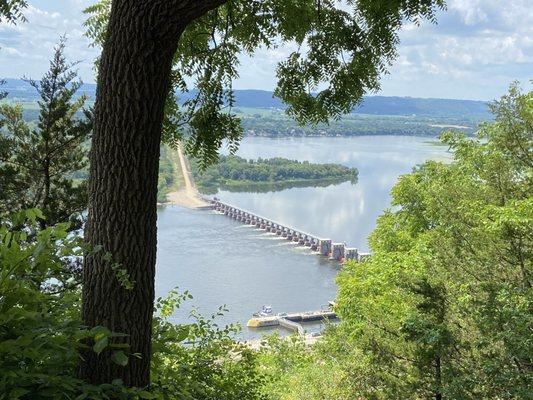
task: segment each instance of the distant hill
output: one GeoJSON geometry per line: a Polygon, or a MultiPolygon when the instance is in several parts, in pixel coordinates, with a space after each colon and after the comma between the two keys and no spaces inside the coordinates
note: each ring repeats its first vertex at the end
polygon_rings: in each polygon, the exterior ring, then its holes
{"type": "MultiPolygon", "coordinates": [[[[427,98],[374,96],[366,96],[360,106],[355,109],[353,113],[360,114],[383,115],[411,115],[433,117],[472,117],[482,119],[491,119],[491,115],[488,109],[487,102],[470,100],[439,99],[427,98]]],[[[235,94],[237,107],[262,108],[273,108],[282,109],[286,107],[280,99],[273,97],[273,92],[260,90],[236,90],[235,94]]],[[[38,96],[36,92],[28,83],[18,79],[7,79],[1,90],[9,92],[9,99],[27,102],[37,100],[38,96]]],[[[94,99],[96,88],[96,84],[84,84],[78,93],[85,94],[90,98],[94,99]]],[[[181,98],[185,100],[194,96],[194,91],[192,91],[181,98]]]]}
{"type": "MultiPolygon", "coordinates": [[[[360,114],[385,115],[409,115],[430,116],[443,117],[441,116],[456,117],[468,115],[472,117],[491,118],[486,102],[470,100],[439,99],[427,98],[397,97],[377,96],[365,96],[361,105],[352,111],[353,113],[360,114]]],[[[266,108],[277,108],[281,109],[285,108],[285,104],[279,99],[274,97],[272,92],[259,90],[237,90],[235,93],[237,107],[266,108]]]]}
{"type": "Polygon", "coordinates": [[[463,116],[468,115],[483,118],[491,118],[487,102],[470,100],[441,99],[429,98],[395,97],[375,96],[367,96],[361,105],[353,112],[364,114],[387,115],[408,115],[431,116],[463,116]]]}
{"type": "MultiPolygon", "coordinates": [[[[38,100],[39,96],[35,89],[28,82],[18,79],[5,79],[5,84],[0,87],[0,91],[5,91],[9,93],[8,99],[24,102],[29,102],[38,100]]],[[[86,94],[90,99],[94,99],[96,91],[96,84],[85,84],[79,89],[78,93],[79,95],[86,94]]]]}

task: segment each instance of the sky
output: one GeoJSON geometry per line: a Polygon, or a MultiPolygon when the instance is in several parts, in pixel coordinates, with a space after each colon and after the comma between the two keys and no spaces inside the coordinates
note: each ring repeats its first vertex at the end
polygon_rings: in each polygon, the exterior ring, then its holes
{"type": "MultiPolygon", "coordinates": [[[[420,26],[406,24],[400,33],[401,42],[398,48],[398,57],[390,68],[390,73],[382,78],[381,91],[372,94],[387,96],[400,96],[486,100],[493,100],[505,93],[512,80],[519,80],[523,87],[529,89],[533,78],[533,11],[532,0],[448,0],[446,11],[439,12],[437,26],[426,21],[420,26]]],[[[79,60],[79,74],[85,82],[94,82],[93,60],[98,53],[84,36],[83,22],[85,18],[82,10],[95,0],[29,0],[30,7],[25,11],[28,22],[14,26],[0,23],[0,77],[11,78],[27,77],[38,78],[47,70],[52,48],[62,33],[68,36],[67,57],[71,60],[79,60]]],[[[241,57],[240,76],[234,83],[235,89],[252,89],[273,90],[276,82],[275,69],[278,62],[284,60],[293,48],[286,46],[272,50],[260,49],[251,57],[241,57]]]]}

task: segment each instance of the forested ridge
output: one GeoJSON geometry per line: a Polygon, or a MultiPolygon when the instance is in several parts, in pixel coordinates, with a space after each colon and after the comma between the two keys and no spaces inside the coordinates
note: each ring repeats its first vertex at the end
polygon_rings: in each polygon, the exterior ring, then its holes
{"type": "MultiPolygon", "coordinates": [[[[299,124],[287,116],[282,102],[274,97],[272,92],[248,90],[236,90],[235,95],[234,113],[241,118],[245,136],[283,137],[288,136],[347,136],[370,135],[392,135],[437,136],[445,130],[447,126],[457,126],[457,129],[473,135],[481,122],[492,119],[487,102],[464,100],[442,99],[427,99],[400,97],[367,96],[361,105],[338,120],[326,124],[322,123],[315,126],[299,124]]],[[[8,79],[5,89],[9,94],[5,101],[23,103],[23,114],[26,121],[35,121],[38,117],[38,108],[35,94],[27,83],[20,80],[8,79]]],[[[88,104],[94,104],[95,85],[85,84],[80,87],[77,95],[87,96],[88,104]]],[[[196,92],[193,90],[178,98],[183,102],[193,99],[196,92]]]]}
{"type": "Polygon", "coordinates": [[[319,164],[282,158],[278,157],[267,159],[247,160],[241,157],[221,155],[218,162],[203,170],[197,162],[192,161],[192,172],[196,183],[202,191],[219,188],[251,187],[266,184],[282,184],[293,183],[310,184],[327,181],[332,182],[357,181],[358,172],[356,168],[351,168],[338,164],[319,164]]]}
{"type": "MultiPolygon", "coordinates": [[[[491,118],[488,102],[484,101],[451,99],[432,99],[408,97],[374,96],[364,96],[361,104],[352,110],[352,113],[378,115],[419,115],[431,117],[455,117],[474,116],[484,118],[491,118]]],[[[282,110],[287,107],[279,98],[275,97],[273,92],[261,90],[235,90],[235,107],[240,107],[264,109],[275,109],[282,110]]],[[[9,94],[10,99],[21,102],[31,102],[36,100],[36,96],[27,82],[19,79],[7,79],[4,88],[9,94]]],[[[79,94],[87,96],[90,101],[95,99],[96,85],[86,83],[80,87],[79,94]]],[[[182,103],[197,96],[197,90],[192,90],[180,96],[182,103]]]]}
{"type": "MultiPolygon", "coordinates": [[[[314,126],[302,126],[286,116],[282,109],[238,107],[233,110],[242,120],[243,132],[245,136],[284,137],[299,136],[350,136],[373,135],[394,135],[427,136],[436,137],[448,128],[453,128],[464,132],[470,135],[474,134],[480,123],[490,120],[490,116],[475,113],[469,114],[465,111],[463,114],[445,115],[440,115],[437,109],[431,109],[425,114],[372,114],[354,113],[346,115],[338,120],[325,124],[318,124],[314,126]]],[[[39,115],[38,104],[34,101],[21,101],[23,119],[30,123],[35,123],[39,115]]],[[[18,102],[17,98],[9,97],[2,102],[9,104],[18,102]]],[[[87,105],[92,105],[92,101],[87,101],[87,105]]],[[[390,109],[391,113],[395,109],[390,109]]]]}
{"type": "Polygon", "coordinates": [[[455,117],[435,117],[411,115],[385,115],[351,114],[328,124],[319,124],[315,126],[301,126],[288,118],[279,110],[269,110],[247,109],[243,111],[239,108],[235,110],[237,114],[242,117],[244,132],[245,136],[278,137],[309,136],[325,136],[329,137],[344,136],[391,135],[422,136],[437,137],[443,132],[450,129],[464,132],[472,137],[484,119],[473,115],[467,115],[455,117]]]}

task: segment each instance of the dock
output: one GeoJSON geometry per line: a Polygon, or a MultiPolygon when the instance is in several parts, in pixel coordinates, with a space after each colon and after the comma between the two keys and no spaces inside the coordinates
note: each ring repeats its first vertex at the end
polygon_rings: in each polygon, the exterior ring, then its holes
{"type": "Polygon", "coordinates": [[[305,331],[301,323],[308,322],[330,320],[337,319],[337,316],[335,312],[331,310],[318,310],[320,311],[301,312],[286,314],[280,314],[271,316],[259,317],[254,317],[248,321],[247,326],[253,328],[258,328],[276,326],[280,326],[284,328],[295,332],[300,335],[304,335],[305,331]]]}

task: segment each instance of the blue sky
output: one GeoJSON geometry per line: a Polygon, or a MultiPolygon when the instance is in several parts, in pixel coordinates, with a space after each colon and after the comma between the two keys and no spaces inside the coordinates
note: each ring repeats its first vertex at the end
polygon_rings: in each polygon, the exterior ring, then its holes
{"type": "MultiPolygon", "coordinates": [[[[450,98],[489,100],[497,98],[504,93],[512,80],[519,80],[525,88],[531,87],[530,81],[533,77],[533,9],[531,0],[448,0],[448,10],[438,14],[438,26],[425,22],[422,26],[406,25],[401,32],[401,43],[398,49],[399,56],[390,69],[390,74],[383,77],[380,95],[450,98]]],[[[30,6],[26,13],[29,23],[13,26],[0,23],[0,76],[14,78],[24,76],[38,78],[46,71],[52,47],[60,35],[66,33],[69,38],[67,56],[72,60],[81,60],[78,71],[85,82],[94,82],[92,62],[98,51],[89,47],[89,42],[83,35],[83,8],[91,4],[94,0],[29,0],[30,6]]],[[[255,89],[272,90],[275,85],[275,66],[291,52],[291,47],[281,47],[274,50],[258,50],[252,58],[241,58],[240,75],[234,86],[238,89],[255,89]]]]}

